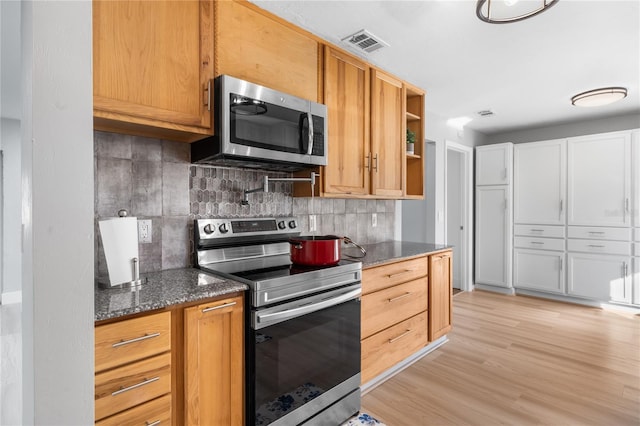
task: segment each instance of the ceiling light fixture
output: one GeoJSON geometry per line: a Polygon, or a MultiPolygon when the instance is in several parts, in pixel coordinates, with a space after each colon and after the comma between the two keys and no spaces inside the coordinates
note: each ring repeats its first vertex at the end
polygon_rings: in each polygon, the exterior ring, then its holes
{"type": "Polygon", "coordinates": [[[603,88],[591,90],[578,94],[572,97],[571,100],[572,105],[583,107],[592,107],[610,104],[626,97],[627,95],[627,89],[622,87],[609,87],[607,88],[603,88]]]}
{"type": "Polygon", "coordinates": [[[495,24],[500,24],[520,21],[536,15],[548,9],[560,0],[478,0],[476,10],[477,17],[484,22],[495,24]]]}

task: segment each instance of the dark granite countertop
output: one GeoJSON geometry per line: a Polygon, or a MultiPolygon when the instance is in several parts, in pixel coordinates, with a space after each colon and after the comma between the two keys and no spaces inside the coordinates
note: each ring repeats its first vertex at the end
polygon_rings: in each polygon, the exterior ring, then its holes
{"type": "MultiPolygon", "coordinates": [[[[363,265],[363,269],[402,259],[444,250],[451,248],[451,246],[436,244],[395,241],[389,241],[380,243],[363,245],[367,252],[366,256],[357,260],[361,261],[363,265]]],[[[356,256],[360,256],[361,252],[356,248],[343,246],[342,252],[345,259],[352,260],[344,254],[356,256]]]]}
{"type": "Polygon", "coordinates": [[[142,278],[147,280],[139,290],[125,289],[102,289],[96,286],[95,293],[95,321],[120,317],[131,314],[153,310],[173,305],[226,295],[234,292],[247,290],[248,286],[238,282],[218,277],[193,268],[183,268],[142,274],[142,278]]]}

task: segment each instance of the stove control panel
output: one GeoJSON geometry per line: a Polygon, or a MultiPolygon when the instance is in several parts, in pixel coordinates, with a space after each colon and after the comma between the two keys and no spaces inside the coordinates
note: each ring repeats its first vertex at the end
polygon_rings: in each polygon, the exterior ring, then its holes
{"type": "Polygon", "coordinates": [[[195,221],[194,227],[194,231],[197,241],[206,240],[215,240],[225,238],[262,237],[276,237],[281,236],[285,238],[299,234],[297,218],[293,217],[267,218],[262,217],[258,218],[211,219],[199,219],[195,221]]]}

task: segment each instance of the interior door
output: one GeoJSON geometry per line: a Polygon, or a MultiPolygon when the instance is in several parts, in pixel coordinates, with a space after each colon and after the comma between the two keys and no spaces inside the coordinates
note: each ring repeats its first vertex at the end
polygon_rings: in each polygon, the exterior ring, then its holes
{"type": "Polygon", "coordinates": [[[447,189],[446,199],[447,221],[446,230],[447,234],[446,238],[447,244],[453,246],[453,255],[456,260],[453,264],[453,288],[461,289],[463,266],[465,263],[466,245],[465,247],[464,235],[466,231],[464,225],[464,215],[463,178],[463,161],[462,154],[453,150],[447,150],[447,179],[446,183],[447,189]]]}

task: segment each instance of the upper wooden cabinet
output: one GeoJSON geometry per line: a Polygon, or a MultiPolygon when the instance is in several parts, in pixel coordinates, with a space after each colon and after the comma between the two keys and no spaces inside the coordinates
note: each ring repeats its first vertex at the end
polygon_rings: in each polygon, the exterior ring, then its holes
{"type": "Polygon", "coordinates": [[[371,193],[378,196],[400,198],[404,195],[404,186],[405,176],[404,172],[406,144],[405,101],[403,82],[385,73],[374,69],[372,73],[371,96],[371,144],[372,166],[371,180],[372,184],[371,193]]]}
{"type": "MultiPolygon", "coordinates": [[[[386,73],[370,67],[366,62],[326,45],[324,56],[324,101],[328,109],[329,158],[327,166],[320,168],[321,184],[317,195],[327,197],[399,198],[422,198],[424,194],[423,178],[424,174],[423,141],[424,92],[386,73]],[[417,147],[414,155],[406,155],[406,128],[411,128],[416,134],[417,147]]],[[[296,185],[294,191],[295,196],[310,196],[308,185],[296,185]]]]}
{"type": "Polygon", "coordinates": [[[213,74],[213,31],[214,13],[213,0],[201,1],[112,1],[94,0],[93,5],[93,51],[94,125],[95,129],[187,141],[199,140],[212,132],[212,116],[208,102],[210,98],[208,90],[213,74]]]}
{"type": "Polygon", "coordinates": [[[319,43],[314,39],[293,26],[245,1],[216,1],[216,19],[215,32],[216,36],[215,75],[225,74],[310,100],[318,101],[320,93],[318,84],[321,71],[319,56],[319,43]]]}
{"type": "Polygon", "coordinates": [[[325,48],[324,101],[328,110],[329,153],[328,164],[324,169],[324,194],[342,195],[347,194],[368,195],[370,184],[370,115],[369,111],[370,69],[367,64],[351,56],[330,48],[325,48]]]}
{"type": "Polygon", "coordinates": [[[425,160],[424,156],[425,152],[424,122],[424,99],[425,95],[424,91],[405,82],[406,110],[405,108],[406,129],[414,132],[415,135],[414,154],[406,153],[406,185],[405,198],[416,199],[420,199],[424,198],[424,164],[425,160]]]}

